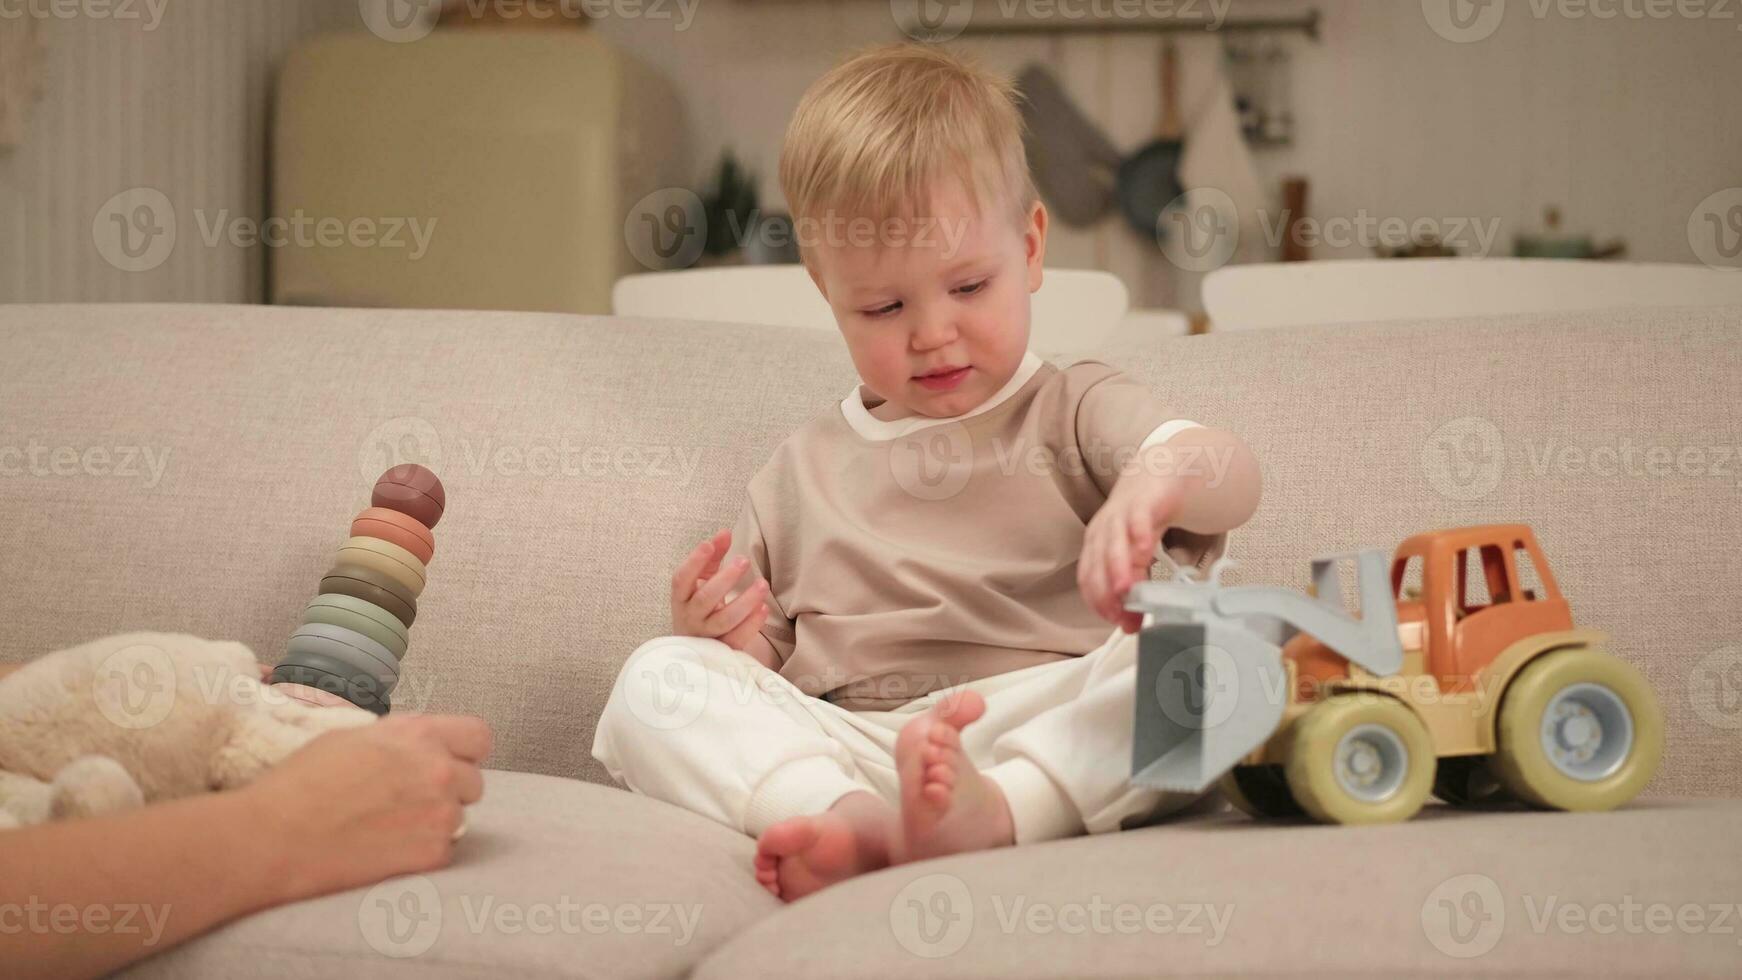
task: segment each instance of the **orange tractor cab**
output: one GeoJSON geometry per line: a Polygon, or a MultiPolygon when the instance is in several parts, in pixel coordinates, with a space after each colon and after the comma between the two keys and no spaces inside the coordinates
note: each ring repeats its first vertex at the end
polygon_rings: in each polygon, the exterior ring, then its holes
{"type": "Polygon", "coordinates": [[[1235,805],[1254,816],[1305,814],[1326,822],[1357,823],[1408,819],[1431,793],[1460,806],[1511,798],[1555,809],[1609,809],[1634,797],[1655,772],[1662,748],[1662,715],[1650,686],[1634,667],[1604,651],[1606,635],[1578,628],[1532,532],[1523,524],[1472,527],[1414,535],[1400,544],[1388,565],[1379,551],[1321,558],[1313,563],[1314,587],[1307,595],[1265,586],[1222,588],[1215,580],[1144,583],[1133,589],[1126,607],[1147,614],[1140,638],[1133,781],[1158,788],[1196,792],[1216,780],[1235,805]],[[1355,611],[1346,610],[1339,564],[1356,564],[1355,611]]]}

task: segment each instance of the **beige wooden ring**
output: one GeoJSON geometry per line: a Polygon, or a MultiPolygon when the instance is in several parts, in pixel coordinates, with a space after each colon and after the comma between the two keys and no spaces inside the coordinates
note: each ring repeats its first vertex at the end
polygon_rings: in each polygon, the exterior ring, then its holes
{"type": "Polygon", "coordinates": [[[336,557],[337,563],[354,565],[377,570],[392,577],[406,586],[414,597],[421,594],[427,579],[427,567],[405,548],[381,539],[363,536],[355,536],[348,539],[336,557]]]}

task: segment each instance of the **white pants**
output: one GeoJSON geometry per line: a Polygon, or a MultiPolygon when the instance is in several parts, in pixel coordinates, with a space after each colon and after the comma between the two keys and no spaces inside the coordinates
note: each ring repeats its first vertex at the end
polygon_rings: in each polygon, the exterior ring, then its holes
{"type": "Polygon", "coordinates": [[[953,692],[971,688],[985,696],[987,712],[961,732],[964,752],[1005,792],[1019,843],[1116,830],[1182,809],[1196,798],[1135,787],[1130,784],[1137,637],[1115,631],[1099,648],[1079,658],[1042,664],[941,690],[890,711],[853,712],[802,693],[782,676],[714,639],[666,636],[641,645],[625,664],[599,722],[592,752],[613,776],[637,792],[680,806],[754,836],[785,817],[822,812],[847,793],[866,789],[899,806],[899,784],[892,753],[901,727],[953,692]]]}

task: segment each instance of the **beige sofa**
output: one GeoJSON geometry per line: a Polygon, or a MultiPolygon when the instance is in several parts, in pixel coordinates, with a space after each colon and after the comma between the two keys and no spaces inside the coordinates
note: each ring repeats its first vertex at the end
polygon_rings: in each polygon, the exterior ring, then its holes
{"type": "Polygon", "coordinates": [[[1742,611],[1737,604],[1742,309],[1639,311],[1185,337],[1105,353],[1192,417],[1243,432],[1265,464],[1263,508],[1233,542],[1237,580],[1305,585],[1307,558],[1320,551],[1393,543],[1414,530],[1502,519],[1533,523],[1581,622],[1605,629],[1658,688],[1668,721],[1667,758],[1646,799],[1614,814],[1460,813],[1435,806],[1410,824],[1359,829],[1256,823],[1223,811],[1157,827],[888,869],[784,908],[751,881],[749,839],[682,811],[611,787],[589,752],[595,717],[626,654],[665,627],[664,581],[690,544],[735,517],[745,481],[787,431],[839,400],[854,378],[836,337],[802,330],[555,315],[181,306],[0,307],[0,660],[16,661],[107,632],[157,628],[239,639],[274,661],[384,460],[398,453],[438,468],[450,496],[397,703],[402,708],[481,713],[498,733],[494,772],[452,869],[258,914],[139,966],[140,977],[982,977],[1274,973],[1388,976],[1479,973],[1732,974],[1742,968],[1735,904],[1742,895],[1742,611]]]}

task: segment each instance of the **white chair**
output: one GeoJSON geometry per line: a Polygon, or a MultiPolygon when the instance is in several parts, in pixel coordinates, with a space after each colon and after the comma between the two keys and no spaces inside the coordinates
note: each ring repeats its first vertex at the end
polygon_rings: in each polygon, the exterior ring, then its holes
{"type": "Polygon", "coordinates": [[[1742,305],[1742,272],[1689,265],[1543,259],[1422,259],[1325,260],[1321,261],[1223,266],[1205,277],[1201,294],[1214,332],[1299,325],[1637,307],[1742,305]]]}
{"type": "MultiPolygon", "coordinates": [[[[800,264],[742,266],[634,274],[617,279],[612,292],[612,312],[621,315],[691,319],[735,323],[770,324],[835,330],[833,313],[800,264]]],[[[1071,354],[1097,349],[1112,335],[1127,312],[1129,298],[1125,285],[1114,275],[1096,270],[1046,269],[1041,289],[1032,295],[1030,348],[1044,354],[1071,354]]]]}

